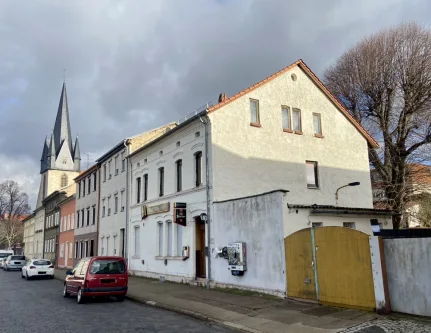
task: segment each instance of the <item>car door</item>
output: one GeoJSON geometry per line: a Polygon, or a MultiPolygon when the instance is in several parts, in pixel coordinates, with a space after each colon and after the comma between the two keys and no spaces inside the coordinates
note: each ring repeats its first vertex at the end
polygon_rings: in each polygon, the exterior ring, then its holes
{"type": "Polygon", "coordinates": [[[79,287],[79,275],[81,271],[84,261],[84,259],[81,259],[72,271],[72,275],[66,275],[66,284],[68,292],[73,293],[71,294],[76,294],[79,287]]]}

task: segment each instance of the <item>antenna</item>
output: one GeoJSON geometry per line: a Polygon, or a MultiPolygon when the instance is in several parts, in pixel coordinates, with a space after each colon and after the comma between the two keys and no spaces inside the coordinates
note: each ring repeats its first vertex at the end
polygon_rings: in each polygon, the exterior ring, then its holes
{"type": "Polygon", "coordinates": [[[90,168],[89,167],[89,154],[84,152],[83,154],[87,155],[87,164],[86,169],[90,168]]]}

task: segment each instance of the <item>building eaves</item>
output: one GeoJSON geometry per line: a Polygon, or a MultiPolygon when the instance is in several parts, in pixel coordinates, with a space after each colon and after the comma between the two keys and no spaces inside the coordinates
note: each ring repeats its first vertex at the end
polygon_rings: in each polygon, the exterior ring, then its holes
{"type": "Polygon", "coordinates": [[[318,213],[322,214],[335,212],[338,214],[346,214],[363,213],[379,215],[399,215],[392,210],[386,209],[365,208],[349,207],[342,207],[330,205],[294,205],[296,204],[291,205],[287,204],[289,209],[311,209],[313,213],[318,213]]]}
{"type": "Polygon", "coordinates": [[[58,206],[61,206],[75,199],[76,199],[76,194],[73,194],[67,197],[63,200],[58,203],[58,206]]]}
{"type": "Polygon", "coordinates": [[[97,163],[95,164],[86,170],[82,172],[76,177],[74,179],[75,183],[81,180],[86,177],[90,174],[96,170],[97,170],[98,165],[97,163]]]}

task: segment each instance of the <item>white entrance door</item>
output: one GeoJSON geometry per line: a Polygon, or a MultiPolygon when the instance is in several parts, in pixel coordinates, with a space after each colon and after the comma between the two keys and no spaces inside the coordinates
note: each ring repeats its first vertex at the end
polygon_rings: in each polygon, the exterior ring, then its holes
{"type": "Polygon", "coordinates": [[[68,261],[69,253],[68,255],[69,247],[69,243],[67,242],[66,241],[64,254],[65,256],[65,264],[64,264],[66,268],[68,265],[68,261]]]}

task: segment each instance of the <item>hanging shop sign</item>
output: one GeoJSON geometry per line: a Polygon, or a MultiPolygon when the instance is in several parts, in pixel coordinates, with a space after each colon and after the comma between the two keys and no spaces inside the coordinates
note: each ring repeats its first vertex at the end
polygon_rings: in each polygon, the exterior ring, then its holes
{"type": "Polygon", "coordinates": [[[183,226],[186,226],[187,222],[187,212],[186,214],[187,208],[187,204],[185,203],[180,203],[176,202],[178,203],[174,203],[174,223],[176,223],[183,226]]]}

